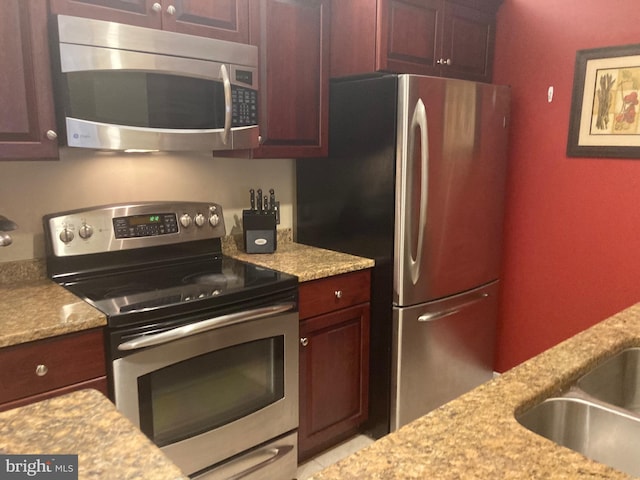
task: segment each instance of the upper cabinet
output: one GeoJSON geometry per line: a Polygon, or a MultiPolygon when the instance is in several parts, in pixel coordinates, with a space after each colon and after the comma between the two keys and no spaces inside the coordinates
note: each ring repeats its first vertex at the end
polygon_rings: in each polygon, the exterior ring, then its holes
{"type": "Polygon", "coordinates": [[[242,43],[249,43],[249,0],[84,0],[50,0],[51,13],[85,17],[152,28],[162,29],[200,36],[242,43]]]}
{"type": "Polygon", "coordinates": [[[331,40],[333,47],[331,61],[331,76],[336,77],[381,71],[442,76],[487,82],[491,82],[495,31],[495,14],[501,0],[341,0],[333,3],[331,21],[331,40]]]}
{"type": "Polygon", "coordinates": [[[252,43],[259,47],[260,90],[259,120],[261,146],[252,152],[254,158],[289,158],[326,156],[328,149],[328,107],[330,0],[252,0],[251,22],[252,28],[252,43]]]}
{"type": "Polygon", "coordinates": [[[55,130],[55,119],[51,79],[47,31],[47,8],[45,3],[40,0],[7,0],[2,3],[3,13],[0,17],[0,44],[8,47],[0,49],[0,159],[54,159],[58,157],[58,147],[55,130]]]}

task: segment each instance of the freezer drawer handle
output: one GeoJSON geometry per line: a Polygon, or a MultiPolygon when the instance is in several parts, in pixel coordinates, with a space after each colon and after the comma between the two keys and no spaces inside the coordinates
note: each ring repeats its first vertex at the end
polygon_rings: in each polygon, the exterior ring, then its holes
{"type": "Polygon", "coordinates": [[[284,303],[225,315],[178,327],[161,333],[144,336],[135,339],[118,345],[118,350],[123,351],[133,350],[165,343],[215,329],[224,327],[242,322],[245,322],[292,310],[296,307],[294,303],[284,303]]]}
{"type": "Polygon", "coordinates": [[[419,322],[429,322],[433,321],[449,316],[459,313],[460,311],[473,305],[489,297],[489,293],[483,293],[478,297],[449,309],[438,312],[429,313],[421,315],[418,319],[419,322]]]}

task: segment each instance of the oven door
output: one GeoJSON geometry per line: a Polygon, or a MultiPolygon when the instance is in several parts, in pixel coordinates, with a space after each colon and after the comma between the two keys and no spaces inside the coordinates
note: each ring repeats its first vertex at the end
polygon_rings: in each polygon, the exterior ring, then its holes
{"type": "Polygon", "coordinates": [[[152,334],[130,341],[122,349],[131,353],[113,361],[115,405],[172,459],[186,473],[191,475],[293,430],[298,427],[298,313],[289,311],[272,314],[264,310],[292,310],[293,304],[257,309],[210,319],[158,334],[160,344],[144,348],[146,344],[157,342],[152,334]],[[258,317],[253,320],[238,320],[242,318],[258,317]]]}

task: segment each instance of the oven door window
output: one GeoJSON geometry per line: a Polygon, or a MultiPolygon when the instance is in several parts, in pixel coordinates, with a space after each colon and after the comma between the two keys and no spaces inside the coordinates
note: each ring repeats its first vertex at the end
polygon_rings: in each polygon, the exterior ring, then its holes
{"type": "Polygon", "coordinates": [[[140,410],[140,426],[143,432],[159,446],[167,445],[225,425],[261,409],[283,398],[284,394],[284,336],[249,342],[192,358],[150,373],[138,379],[140,410]]]}
{"type": "MultiPolygon", "coordinates": [[[[168,74],[121,70],[93,71],[70,72],[65,74],[67,85],[67,116],[88,121],[122,126],[168,129],[224,129],[225,103],[223,81],[168,74]]],[[[234,104],[232,126],[236,127],[255,124],[255,119],[239,114],[242,109],[241,103],[249,102],[246,98],[253,98],[255,94],[254,90],[232,85],[232,96],[234,104]]]]}

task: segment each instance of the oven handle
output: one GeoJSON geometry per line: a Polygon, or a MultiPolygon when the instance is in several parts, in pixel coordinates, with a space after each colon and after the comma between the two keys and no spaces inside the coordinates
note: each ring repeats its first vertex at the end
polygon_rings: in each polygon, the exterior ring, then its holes
{"type": "Polygon", "coordinates": [[[243,322],[249,321],[292,310],[296,307],[296,303],[284,303],[225,315],[178,327],[161,333],[144,336],[126,342],[117,346],[118,350],[123,351],[134,350],[162,344],[204,332],[243,322]]]}

